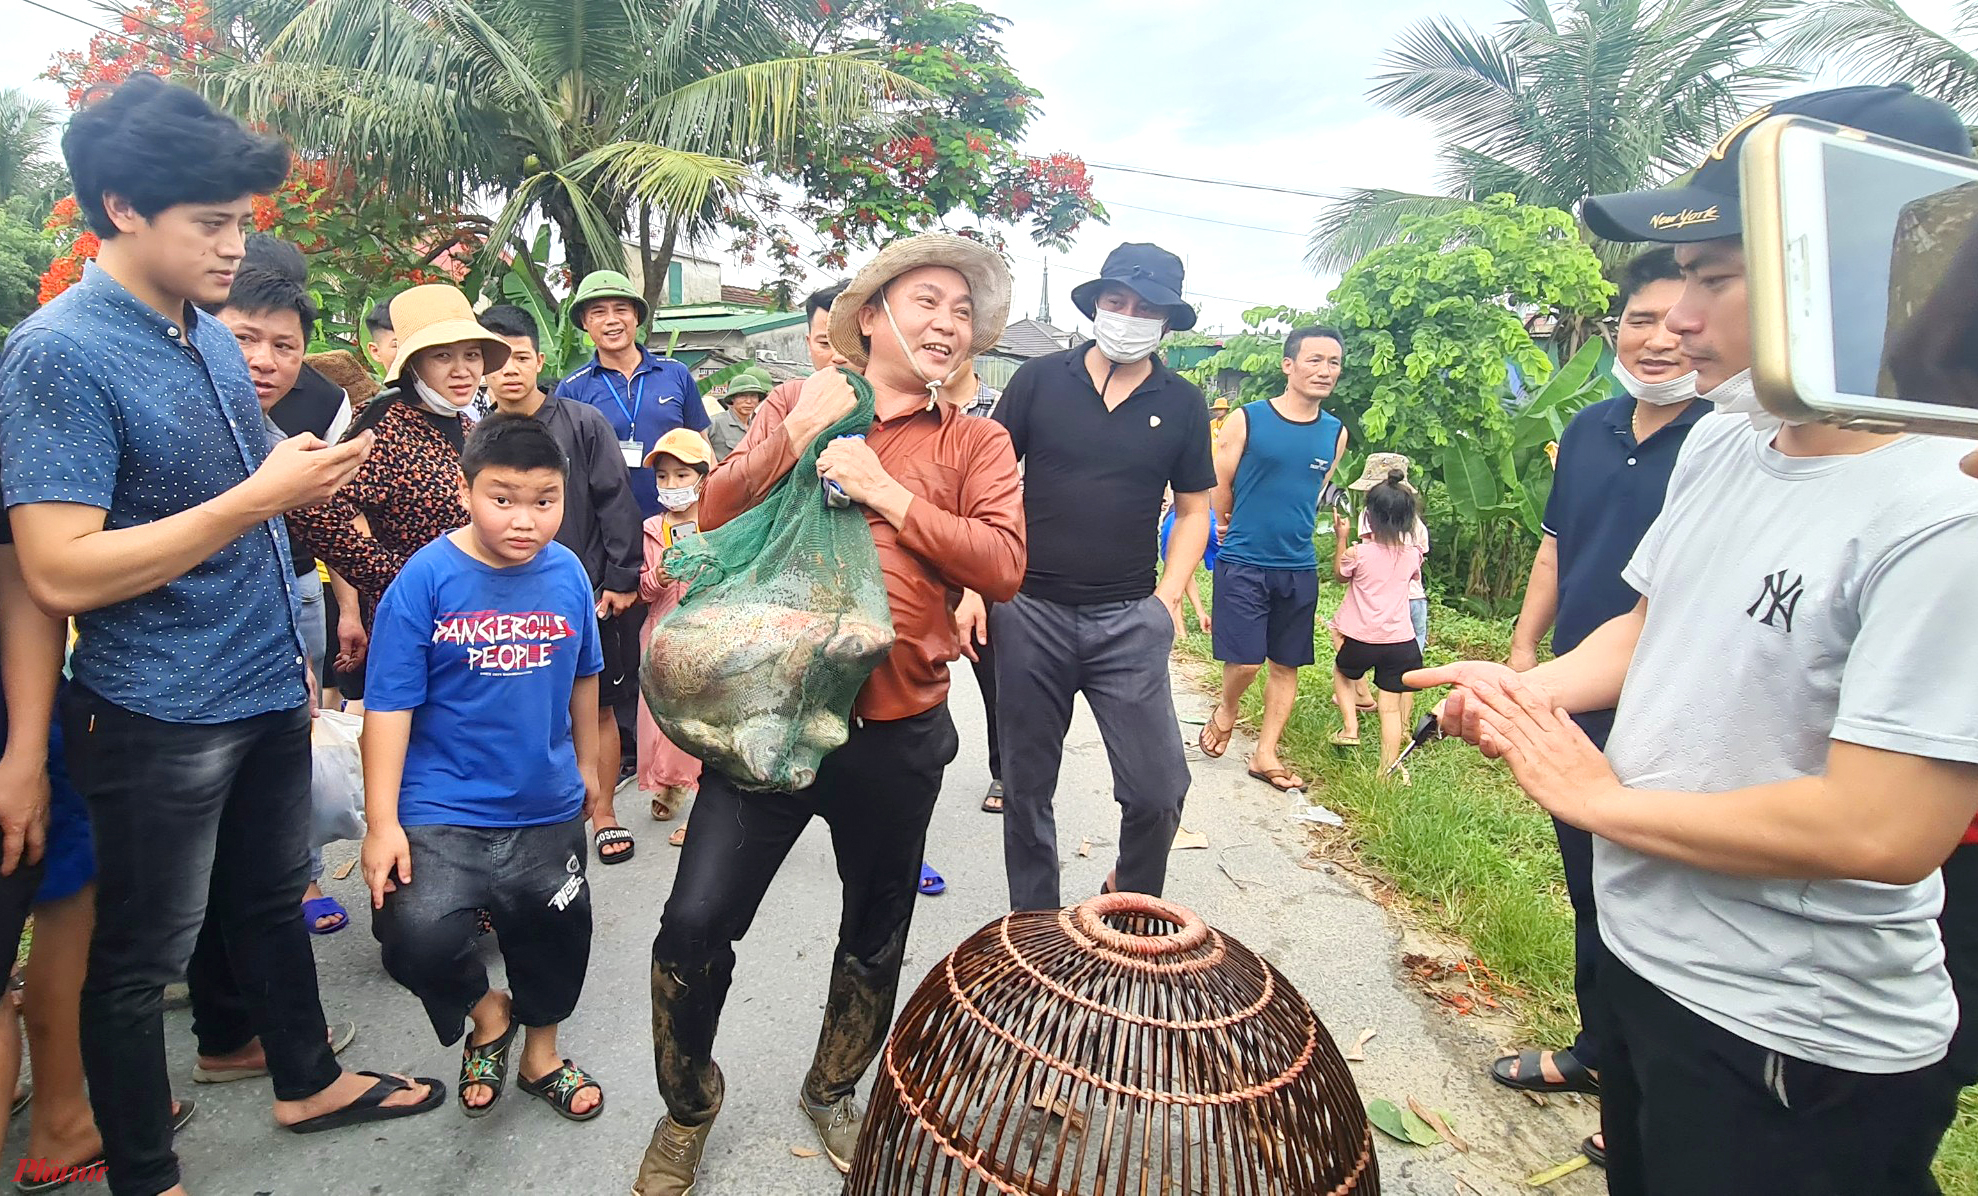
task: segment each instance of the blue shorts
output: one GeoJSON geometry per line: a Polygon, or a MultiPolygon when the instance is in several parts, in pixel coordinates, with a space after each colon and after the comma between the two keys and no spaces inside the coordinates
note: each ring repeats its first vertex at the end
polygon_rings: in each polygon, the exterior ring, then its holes
{"type": "Polygon", "coordinates": [[[1262,665],[1266,660],[1284,667],[1301,667],[1315,663],[1315,635],[1319,580],[1316,569],[1263,569],[1223,557],[1218,561],[1214,573],[1212,648],[1216,660],[1229,664],[1262,665]]]}
{"type": "Polygon", "coordinates": [[[36,904],[48,903],[72,896],[93,880],[96,872],[90,819],[85,802],[70,780],[66,763],[60,718],[52,720],[48,769],[51,792],[49,822],[44,855],[45,873],[34,899],[36,904]]]}

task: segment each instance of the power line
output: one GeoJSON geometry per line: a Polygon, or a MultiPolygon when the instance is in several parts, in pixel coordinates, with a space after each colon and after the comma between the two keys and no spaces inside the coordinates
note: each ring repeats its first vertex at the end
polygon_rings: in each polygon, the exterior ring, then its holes
{"type": "MultiPolygon", "coordinates": [[[[189,48],[175,32],[132,14],[128,14],[133,21],[171,40],[175,49],[166,49],[144,43],[126,33],[97,24],[82,17],[56,8],[36,0],[19,0],[19,2],[68,20],[102,34],[116,38],[143,50],[162,50],[168,58],[180,59],[189,48]]],[[[214,50],[207,50],[208,57],[237,66],[246,65],[239,60],[214,50]]]]}
{"type": "Polygon", "coordinates": [[[1336,197],[1320,192],[1233,180],[1188,176],[1143,168],[1107,163],[1088,161],[1090,167],[1196,183],[1279,193],[1328,201],[1333,201],[1336,197]]]}
{"type": "MultiPolygon", "coordinates": [[[[1246,308],[1279,305],[1259,301],[1209,293],[1190,287],[1184,289],[1184,295],[1192,295],[1200,298],[1211,299],[1238,304],[1246,308]]],[[[1099,273],[1088,269],[1083,269],[1064,261],[1059,260],[1060,269],[1083,279],[1090,279],[1102,277],[1099,273]]],[[[1044,265],[1043,260],[1010,253],[1006,255],[1014,260],[1027,262],[1031,264],[1044,265]]]]}
{"type": "Polygon", "coordinates": [[[1111,208],[1115,207],[1230,227],[1299,238],[1304,238],[1307,234],[1275,228],[1221,220],[1193,214],[1176,212],[1117,202],[1107,202],[1105,206],[1111,208]]]}

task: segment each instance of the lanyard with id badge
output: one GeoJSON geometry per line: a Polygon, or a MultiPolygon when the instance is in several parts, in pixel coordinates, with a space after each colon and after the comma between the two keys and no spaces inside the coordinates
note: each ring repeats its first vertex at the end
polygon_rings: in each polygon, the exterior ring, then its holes
{"type": "Polygon", "coordinates": [[[610,393],[628,422],[628,437],[619,442],[624,461],[628,468],[641,468],[645,462],[645,448],[638,439],[636,423],[637,416],[642,407],[643,389],[649,373],[639,373],[631,381],[632,406],[628,409],[612,378],[612,371],[600,371],[610,393]]]}

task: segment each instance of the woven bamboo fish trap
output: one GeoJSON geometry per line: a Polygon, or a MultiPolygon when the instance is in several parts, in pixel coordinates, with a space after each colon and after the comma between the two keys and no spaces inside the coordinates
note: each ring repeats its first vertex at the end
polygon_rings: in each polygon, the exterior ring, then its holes
{"type": "Polygon", "coordinates": [[[1181,906],[1139,894],[1111,894],[1070,909],[1012,914],[976,933],[933,970],[908,1002],[889,1040],[846,1188],[845,1196],[1346,1196],[1378,1196],[1379,1182],[1371,1129],[1347,1066],[1328,1033],[1282,973],[1181,906]]]}

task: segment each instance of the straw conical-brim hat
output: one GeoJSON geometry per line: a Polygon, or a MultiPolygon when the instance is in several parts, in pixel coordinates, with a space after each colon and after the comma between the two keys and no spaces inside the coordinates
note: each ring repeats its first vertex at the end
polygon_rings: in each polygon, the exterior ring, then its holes
{"type": "Polygon", "coordinates": [[[422,350],[448,344],[475,342],[482,344],[484,373],[492,374],[504,367],[510,351],[506,341],[479,325],[467,297],[458,288],[447,284],[426,284],[407,289],[390,300],[391,324],[399,339],[397,354],[384,379],[388,384],[397,382],[408,363],[422,350]]]}
{"type": "Polygon", "coordinates": [[[828,325],[830,344],[855,367],[862,369],[869,363],[869,348],[859,328],[858,313],[891,281],[912,270],[928,266],[941,266],[956,270],[968,280],[973,305],[972,340],[967,356],[974,358],[996,345],[1006,326],[1010,304],[1011,274],[999,255],[981,242],[948,234],[928,233],[893,242],[865,266],[832,304],[828,325]]]}

